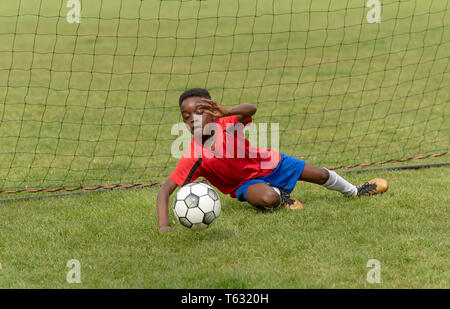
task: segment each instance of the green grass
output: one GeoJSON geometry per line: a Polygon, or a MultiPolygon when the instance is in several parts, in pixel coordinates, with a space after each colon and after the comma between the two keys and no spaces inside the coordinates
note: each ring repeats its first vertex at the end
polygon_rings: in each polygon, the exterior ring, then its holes
{"type": "Polygon", "coordinates": [[[107,193],[91,193],[79,196],[0,204],[1,229],[0,238],[0,258],[3,268],[0,272],[0,288],[330,288],[449,288],[449,208],[450,202],[448,168],[436,168],[426,170],[345,175],[348,179],[356,184],[375,176],[387,178],[391,186],[385,195],[366,198],[344,198],[338,193],[307,183],[299,183],[293,194],[305,204],[305,209],[300,211],[279,210],[272,212],[263,212],[221,194],[222,215],[208,230],[196,232],[187,229],[178,224],[173,232],[161,235],[157,230],[157,220],[155,204],[157,188],[107,193]],[[66,264],[69,259],[78,259],[81,264],[81,284],[70,284],[66,282],[67,269],[66,264]],[[366,280],[368,259],[378,259],[381,264],[381,284],[369,284],[366,280]]]}
{"type": "MultiPolygon", "coordinates": [[[[0,190],[13,190],[162,182],[178,162],[169,154],[174,137],[169,129],[181,119],[177,102],[181,91],[191,87],[205,87],[225,107],[249,101],[258,107],[254,123],[280,123],[280,151],[316,165],[330,167],[446,152],[449,148],[450,52],[450,15],[447,1],[383,1],[381,24],[367,24],[365,1],[315,1],[231,0],[185,1],[133,0],[83,1],[81,24],[66,23],[67,9],[60,0],[0,1],[0,190]]],[[[301,183],[293,193],[307,206],[303,212],[261,212],[221,194],[224,214],[210,229],[194,233],[178,225],[174,233],[159,235],[155,209],[157,189],[135,190],[0,204],[0,288],[200,288],[302,288],[306,287],[367,288],[449,288],[448,167],[426,170],[345,175],[355,184],[376,176],[387,178],[392,187],[386,194],[372,198],[346,199],[317,186],[301,183]],[[66,282],[66,262],[78,258],[82,267],[82,285],[71,285],[66,282]],[[366,283],[368,259],[380,260],[382,284],[366,283]]],[[[423,161],[415,163],[447,162],[447,156],[423,161]]]]}

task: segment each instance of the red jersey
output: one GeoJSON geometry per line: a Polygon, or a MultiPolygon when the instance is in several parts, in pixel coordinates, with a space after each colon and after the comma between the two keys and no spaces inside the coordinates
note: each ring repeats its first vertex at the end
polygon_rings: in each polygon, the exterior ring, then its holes
{"type": "Polygon", "coordinates": [[[241,185],[248,180],[265,176],[271,173],[276,167],[280,160],[280,154],[274,150],[250,147],[249,141],[245,138],[243,128],[252,121],[251,119],[244,124],[240,123],[235,115],[227,117],[215,119],[215,135],[203,144],[195,136],[192,140],[190,146],[179,161],[176,168],[169,177],[173,181],[180,186],[186,185],[201,176],[205,178],[214,186],[223,193],[236,197],[235,190],[241,185]]]}

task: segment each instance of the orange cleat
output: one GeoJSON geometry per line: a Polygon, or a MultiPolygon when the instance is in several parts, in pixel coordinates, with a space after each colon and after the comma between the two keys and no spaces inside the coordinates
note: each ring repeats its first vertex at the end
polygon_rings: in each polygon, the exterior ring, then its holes
{"type": "Polygon", "coordinates": [[[381,178],[376,178],[357,186],[358,193],[357,191],[357,196],[367,196],[372,195],[381,194],[387,191],[388,189],[388,184],[386,180],[381,178]]]}
{"type": "Polygon", "coordinates": [[[302,203],[293,197],[291,196],[285,191],[281,189],[280,190],[281,206],[287,209],[293,210],[304,209],[304,207],[302,203]]]}

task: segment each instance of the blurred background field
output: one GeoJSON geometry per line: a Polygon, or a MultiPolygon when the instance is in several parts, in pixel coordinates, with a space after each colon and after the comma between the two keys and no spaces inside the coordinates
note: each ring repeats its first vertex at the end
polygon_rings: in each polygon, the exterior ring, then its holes
{"type": "MultiPolygon", "coordinates": [[[[0,3],[0,189],[11,190],[162,182],[178,162],[170,153],[170,147],[177,135],[171,135],[171,127],[180,121],[178,98],[181,92],[190,87],[206,87],[215,99],[226,106],[249,102],[259,107],[254,123],[280,123],[280,151],[318,165],[332,167],[447,152],[449,148],[450,20],[447,1],[382,1],[382,23],[369,24],[365,18],[369,10],[363,1],[275,1],[271,0],[227,1],[212,0],[204,1],[83,1],[80,23],[68,23],[66,1],[16,1],[0,3]]],[[[449,161],[443,158],[429,162],[449,161]]]]}

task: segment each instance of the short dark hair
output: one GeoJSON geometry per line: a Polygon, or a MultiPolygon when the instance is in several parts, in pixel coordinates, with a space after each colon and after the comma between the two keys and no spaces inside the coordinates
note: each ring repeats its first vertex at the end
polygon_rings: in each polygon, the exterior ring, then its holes
{"type": "Polygon", "coordinates": [[[182,102],[187,98],[196,96],[208,99],[211,99],[210,93],[206,89],[202,88],[193,88],[185,91],[180,95],[179,100],[179,106],[181,106],[182,102]]]}

